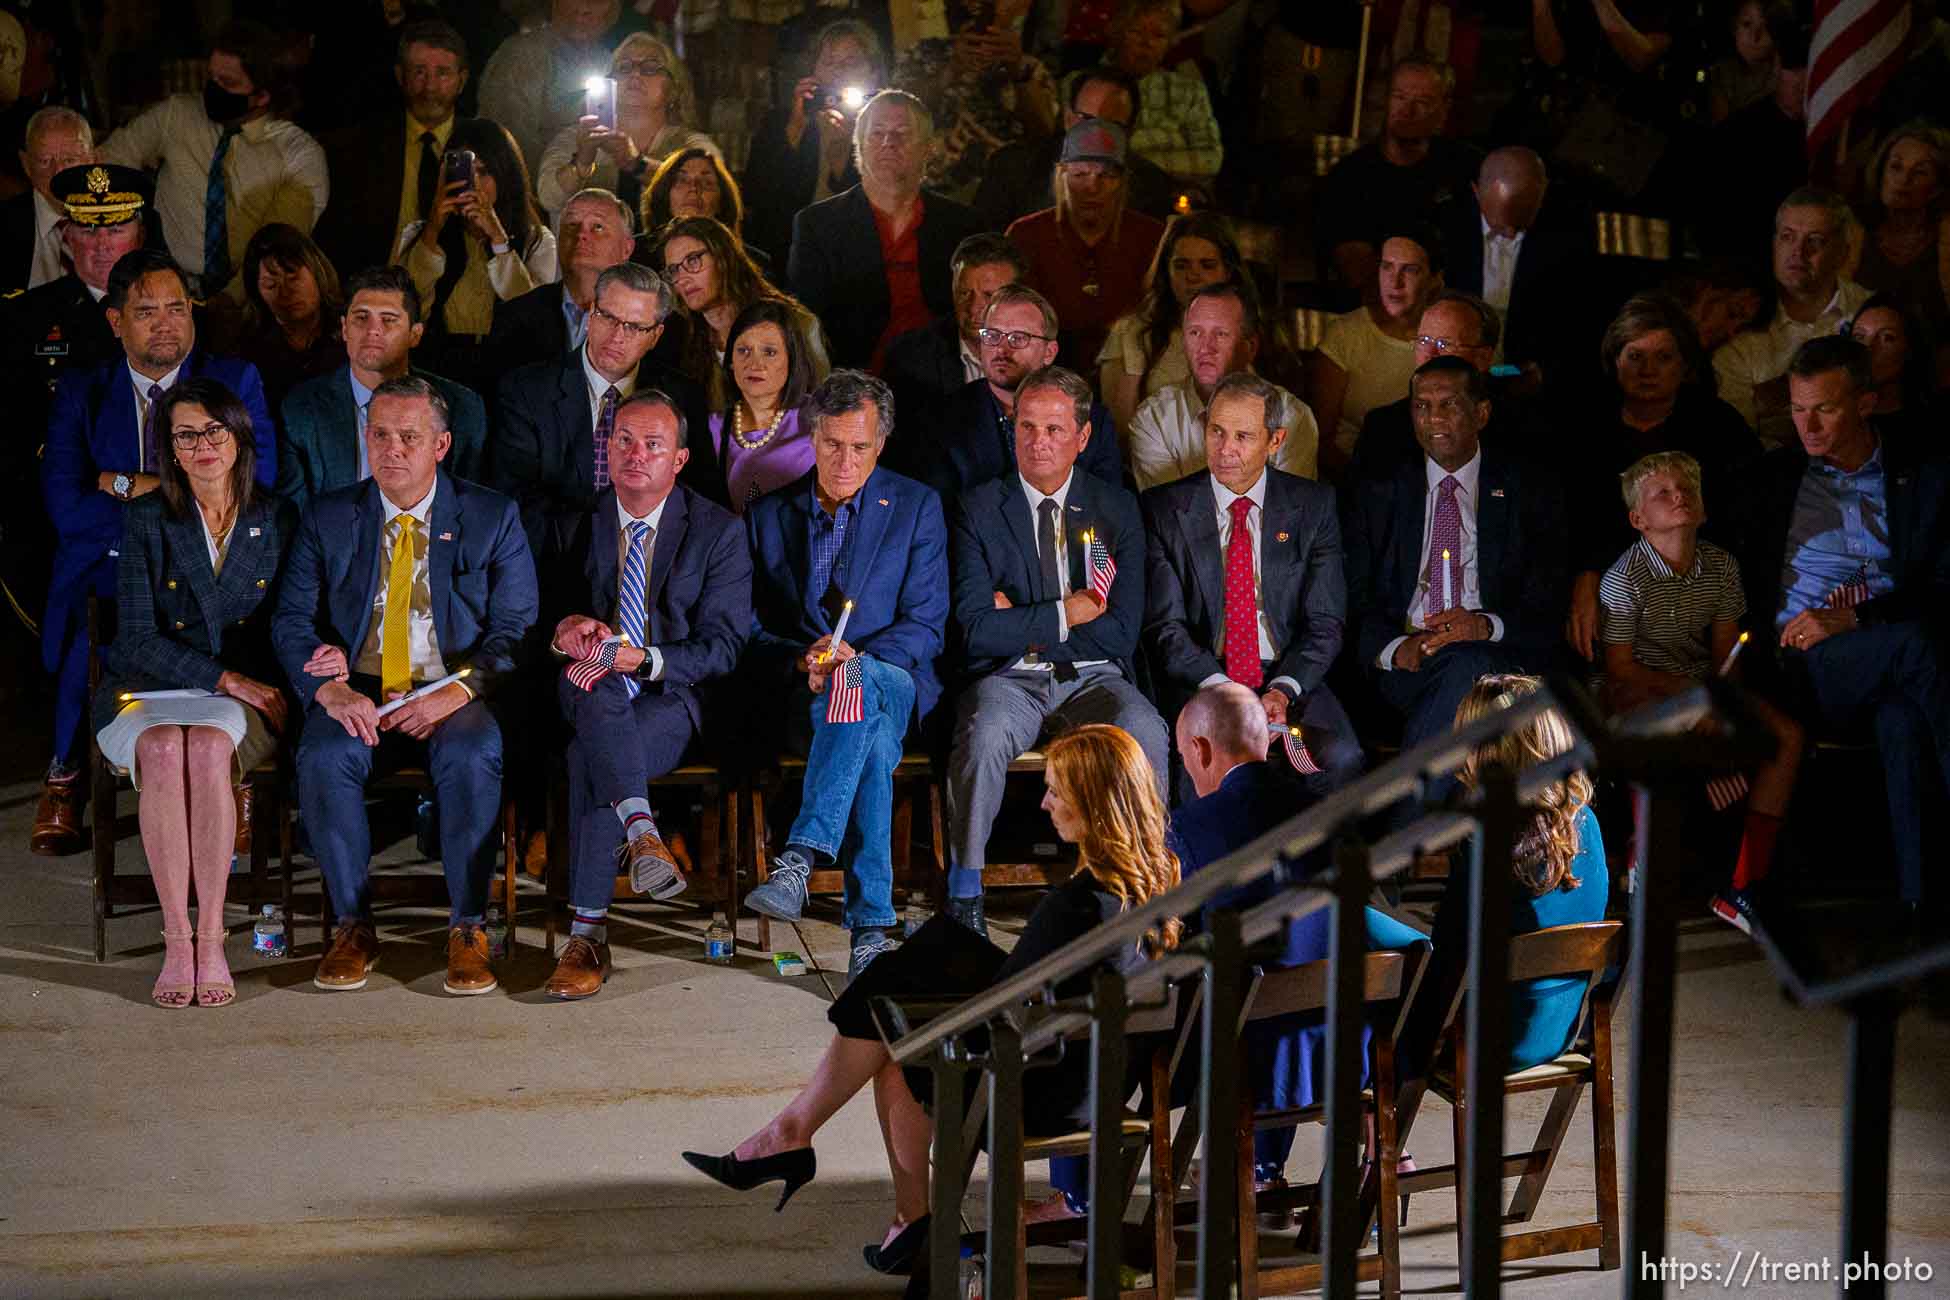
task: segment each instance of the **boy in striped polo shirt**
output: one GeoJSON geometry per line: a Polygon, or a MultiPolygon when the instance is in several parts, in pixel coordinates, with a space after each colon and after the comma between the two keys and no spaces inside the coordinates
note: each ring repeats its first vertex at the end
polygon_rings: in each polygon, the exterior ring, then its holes
{"type": "MultiPolygon", "coordinates": [[[[1643,457],[1619,476],[1629,521],[1641,536],[1602,576],[1600,594],[1606,705],[1621,713],[1693,686],[1716,669],[1730,673],[1746,604],[1738,562],[1730,553],[1697,537],[1705,516],[1699,462],[1682,452],[1662,452],[1643,457]]],[[[1802,744],[1801,728],[1786,715],[1754,699],[1779,742],[1775,757],[1748,776],[1714,781],[1708,789],[1716,808],[1730,807],[1745,793],[1747,809],[1740,851],[1729,886],[1713,898],[1712,912],[1747,933],[1753,932],[1751,889],[1766,876],[1793,787],[1802,744]]]]}

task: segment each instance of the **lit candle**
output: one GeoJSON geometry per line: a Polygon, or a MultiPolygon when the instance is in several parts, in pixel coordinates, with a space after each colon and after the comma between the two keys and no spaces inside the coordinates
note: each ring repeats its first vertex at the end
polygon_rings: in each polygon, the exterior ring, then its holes
{"type": "Polygon", "coordinates": [[[196,688],[173,688],[145,691],[129,692],[119,696],[120,702],[162,700],[212,698],[220,693],[196,688]]]}
{"type": "Polygon", "coordinates": [[[827,650],[822,653],[820,661],[825,662],[834,656],[838,644],[843,640],[845,631],[854,603],[849,600],[844,603],[842,611],[834,629],[827,650]]]}
{"type": "Polygon", "coordinates": [[[1744,647],[1750,639],[1750,633],[1743,631],[1720,666],[1717,675],[1721,677],[1727,677],[1734,666],[1744,647]]]}
{"type": "Polygon", "coordinates": [[[1450,551],[1444,548],[1442,555],[1443,610],[1454,608],[1450,560],[1450,551]]]}
{"type": "Polygon", "coordinates": [[[466,677],[472,670],[464,668],[456,672],[419,687],[396,699],[378,706],[376,716],[382,718],[396,711],[408,703],[431,694],[466,677]]]}

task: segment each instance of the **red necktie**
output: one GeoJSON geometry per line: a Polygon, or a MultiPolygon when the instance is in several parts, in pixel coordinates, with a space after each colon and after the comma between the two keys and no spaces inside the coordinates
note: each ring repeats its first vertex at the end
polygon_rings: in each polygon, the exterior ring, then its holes
{"type": "Polygon", "coordinates": [[[1225,672],[1232,680],[1253,689],[1262,687],[1264,675],[1258,649],[1258,607],[1254,589],[1254,561],[1248,518],[1254,504],[1249,498],[1238,497],[1231,504],[1231,530],[1225,556],[1225,672]]]}

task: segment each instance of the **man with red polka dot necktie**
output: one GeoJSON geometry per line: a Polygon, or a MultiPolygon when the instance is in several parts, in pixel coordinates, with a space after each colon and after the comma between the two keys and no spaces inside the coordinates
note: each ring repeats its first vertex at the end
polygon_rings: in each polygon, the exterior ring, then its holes
{"type": "Polygon", "coordinates": [[[1246,371],[1222,378],[1203,414],[1207,470],[1155,489],[1144,498],[1153,553],[1148,566],[1147,617],[1155,658],[1178,706],[1201,688],[1229,680],[1250,688],[1262,703],[1270,729],[1300,726],[1314,771],[1305,777],[1311,792],[1323,795],[1359,774],[1363,758],[1350,721],[1323,678],[1340,650],[1347,609],[1336,504],[1332,489],[1271,467],[1295,417],[1280,390],[1246,371]]]}

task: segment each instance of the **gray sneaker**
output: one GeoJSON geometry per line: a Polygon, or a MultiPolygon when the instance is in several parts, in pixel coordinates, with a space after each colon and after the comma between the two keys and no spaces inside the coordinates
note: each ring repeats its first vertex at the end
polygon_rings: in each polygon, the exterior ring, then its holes
{"type": "Polygon", "coordinates": [[[876,928],[861,930],[851,946],[847,978],[850,983],[861,975],[872,961],[881,955],[896,950],[900,945],[883,930],[876,928]]]}
{"type": "Polygon", "coordinates": [[[788,850],[775,858],[768,880],[757,885],[745,895],[745,903],[751,910],[773,919],[791,922],[801,919],[808,897],[808,880],[811,867],[796,851],[788,850]]]}

